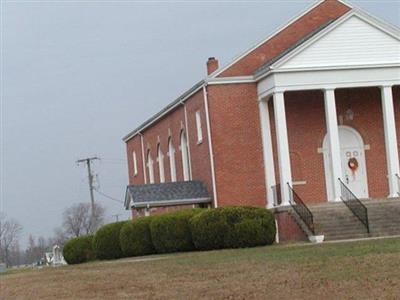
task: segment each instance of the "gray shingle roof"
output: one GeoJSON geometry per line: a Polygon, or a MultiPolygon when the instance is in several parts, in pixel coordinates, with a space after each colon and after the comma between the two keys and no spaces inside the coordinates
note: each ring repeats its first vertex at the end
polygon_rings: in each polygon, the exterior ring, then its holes
{"type": "Polygon", "coordinates": [[[174,205],[187,204],[206,203],[211,202],[211,198],[204,184],[199,181],[184,181],[182,182],[178,182],[154,184],[136,185],[128,185],[127,187],[125,204],[126,208],[133,207],[152,207],[174,205]]]}

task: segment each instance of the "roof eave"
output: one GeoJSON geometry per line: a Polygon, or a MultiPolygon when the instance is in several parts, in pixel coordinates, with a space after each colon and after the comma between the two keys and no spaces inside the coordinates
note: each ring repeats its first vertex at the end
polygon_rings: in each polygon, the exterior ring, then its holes
{"type": "Polygon", "coordinates": [[[170,200],[154,201],[143,202],[133,203],[130,208],[143,208],[160,207],[169,206],[186,205],[195,204],[206,203],[210,203],[212,198],[208,197],[207,198],[203,198],[185,199],[170,200]]]}
{"type": "Polygon", "coordinates": [[[167,114],[176,108],[188,99],[194,94],[196,93],[202,88],[206,81],[204,79],[198,82],[176,99],[165,107],[160,111],[154,115],[149,119],[143,123],[138,127],[122,138],[123,141],[126,142],[141,132],[167,114]]]}

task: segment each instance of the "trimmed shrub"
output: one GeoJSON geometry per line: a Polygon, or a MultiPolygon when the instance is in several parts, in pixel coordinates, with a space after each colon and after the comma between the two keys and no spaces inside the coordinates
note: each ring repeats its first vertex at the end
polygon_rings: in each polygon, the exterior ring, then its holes
{"type": "Polygon", "coordinates": [[[145,255],[155,253],[155,250],[152,242],[150,230],[150,223],[154,217],[141,217],[130,222],[126,222],[122,227],[120,233],[120,241],[121,249],[125,257],[145,255]]]}
{"type": "Polygon", "coordinates": [[[93,260],[96,258],[95,254],[92,247],[93,235],[89,235],[87,236],[83,236],[71,239],[67,241],[63,248],[63,255],[65,259],[68,264],[77,264],[93,260]]]}
{"type": "Polygon", "coordinates": [[[190,227],[192,234],[195,247],[200,250],[206,250],[226,248],[230,248],[251,247],[272,244],[275,238],[276,231],[274,218],[271,212],[263,208],[247,207],[224,207],[205,211],[193,217],[190,221],[190,227]]]}
{"type": "Polygon", "coordinates": [[[93,239],[93,248],[95,252],[97,258],[102,259],[115,259],[123,257],[123,253],[121,249],[120,242],[120,231],[122,227],[127,221],[120,221],[122,222],[117,222],[105,225],[100,228],[96,233],[93,239]]]}
{"type": "Polygon", "coordinates": [[[195,249],[192,239],[192,235],[189,226],[189,220],[195,215],[201,212],[203,209],[186,209],[153,217],[153,219],[150,224],[151,239],[152,239],[155,250],[159,253],[166,253],[184,251],[190,251],[195,249]]]}

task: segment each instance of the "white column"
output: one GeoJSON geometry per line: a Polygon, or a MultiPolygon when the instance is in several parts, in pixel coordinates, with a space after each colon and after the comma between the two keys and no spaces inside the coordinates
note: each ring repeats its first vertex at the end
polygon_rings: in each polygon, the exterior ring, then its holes
{"type": "Polygon", "coordinates": [[[334,89],[324,89],[324,95],[325,115],[329,148],[330,157],[331,175],[334,201],[340,201],[341,191],[340,181],[337,179],[342,178],[342,170],[340,148],[339,134],[338,127],[336,107],[334,89]]]}
{"type": "Polygon", "coordinates": [[[264,168],[265,176],[266,194],[267,208],[271,208],[278,204],[273,202],[275,199],[273,189],[272,187],[276,184],[273,153],[270,121],[268,103],[268,99],[259,99],[259,108],[261,128],[262,142],[263,148],[264,168]]]}
{"type": "Polygon", "coordinates": [[[395,121],[392,90],[391,86],[381,86],[382,105],[384,126],[385,141],[386,155],[389,189],[389,193],[388,197],[398,197],[397,193],[399,190],[396,174],[400,174],[399,169],[399,158],[397,144],[396,126],[395,121]]]}
{"type": "Polygon", "coordinates": [[[273,96],[274,106],[274,112],[276,133],[277,145],[277,149],[279,168],[280,181],[281,189],[281,198],[282,202],[281,205],[290,205],[290,196],[289,189],[287,185],[288,183],[292,186],[292,181],[290,159],[288,139],[286,117],[285,109],[284,96],[283,92],[275,92],[273,96]]]}

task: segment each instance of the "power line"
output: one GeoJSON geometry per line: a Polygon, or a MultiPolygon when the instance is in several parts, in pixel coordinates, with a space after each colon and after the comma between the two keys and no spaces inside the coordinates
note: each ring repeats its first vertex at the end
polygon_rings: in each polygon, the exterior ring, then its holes
{"type": "Polygon", "coordinates": [[[106,194],[105,194],[97,189],[94,189],[94,191],[95,191],[99,194],[107,198],[116,202],[123,203],[125,202],[121,200],[120,200],[106,194]]]}

